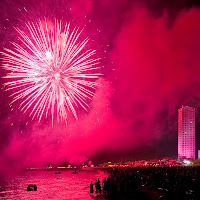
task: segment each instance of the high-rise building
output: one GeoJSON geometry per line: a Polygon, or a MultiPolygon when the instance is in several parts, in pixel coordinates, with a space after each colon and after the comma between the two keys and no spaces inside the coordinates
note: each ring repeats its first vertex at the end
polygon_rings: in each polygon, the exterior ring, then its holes
{"type": "Polygon", "coordinates": [[[195,159],[195,108],[194,108],[187,106],[181,106],[183,107],[178,110],[178,158],[191,158],[195,159]]]}

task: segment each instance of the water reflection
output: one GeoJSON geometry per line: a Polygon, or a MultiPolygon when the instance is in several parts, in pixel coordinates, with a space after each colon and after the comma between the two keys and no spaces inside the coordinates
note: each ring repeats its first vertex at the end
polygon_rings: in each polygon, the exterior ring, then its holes
{"type": "Polygon", "coordinates": [[[61,174],[56,174],[52,171],[30,171],[24,172],[18,175],[8,175],[0,177],[0,199],[36,199],[40,200],[49,199],[72,199],[76,200],[81,199],[94,199],[89,195],[90,183],[91,181],[95,182],[95,180],[99,178],[102,184],[104,177],[107,177],[107,174],[104,174],[104,172],[99,170],[94,170],[92,171],[82,171],[77,174],[74,174],[70,171],[62,171],[61,174]],[[27,191],[27,185],[36,183],[37,187],[37,191],[27,191]]]}

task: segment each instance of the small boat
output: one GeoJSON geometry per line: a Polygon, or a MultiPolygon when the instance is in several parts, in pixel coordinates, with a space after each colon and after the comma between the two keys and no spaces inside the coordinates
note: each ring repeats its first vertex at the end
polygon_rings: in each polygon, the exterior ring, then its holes
{"type": "Polygon", "coordinates": [[[55,172],[55,174],[61,174],[60,170],[59,172],[55,172]]]}
{"type": "Polygon", "coordinates": [[[31,184],[27,186],[27,191],[34,191],[32,190],[37,191],[37,186],[32,184],[31,184]]]}
{"type": "Polygon", "coordinates": [[[78,172],[76,170],[71,173],[73,174],[78,174],[78,172]]]}

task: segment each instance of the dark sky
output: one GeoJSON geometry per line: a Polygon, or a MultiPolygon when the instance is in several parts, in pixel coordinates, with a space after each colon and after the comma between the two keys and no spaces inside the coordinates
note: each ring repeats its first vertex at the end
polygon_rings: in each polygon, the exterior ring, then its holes
{"type": "MultiPolygon", "coordinates": [[[[32,0],[28,1],[22,0],[0,0],[0,52],[4,51],[3,48],[13,49],[11,42],[21,43],[16,39],[19,35],[14,28],[15,26],[27,33],[26,22],[36,22],[46,19],[53,23],[56,18],[64,23],[70,22],[71,26],[85,28],[81,36],[90,38],[89,45],[92,49],[97,49],[96,57],[102,58],[100,62],[102,77],[96,81],[102,85],[95,90],[95,97],[89,103],[91,107],[87,113],[81,109],[77,109],[79,120],[76,121],[70,113],[66,124],[55,122],[53,127],[49,117],[43,118],[39,124],[37,118],[33,120],[29,117],[30,110],[23,114],[18,108],[20,104],[20,99],[11,106],[8,104],[13,100],[10,96],[14,91],[6,91],[3,85],[7,80],[0,78],[1,87],[0,100],[1,105],[0,114],[0,166],[4,167],[13,166],[17,168],[40,165],[45,165],[49,163],[60,164],[64,162],[79,163],[91,160],[95,163],[107,161],[120,161],[121,157],[126,160],[158,158],[166,156],[177,158],[177,110],[183,105],[191,106],[196,108],[196,149],[200,149],[200,122],[199,118],[200,82],[199,76],[200,72],[200,42],[199,38],[200,32],[200,5],[199,1],[183,0],[145,0],[141,1],[129,0],[103,0],[99,1],[91,0],[59,0],[55,2],[51,0],[32,0]]],[[[5,76],[7,71],[0,67],[1,77],[5,76]]]]}

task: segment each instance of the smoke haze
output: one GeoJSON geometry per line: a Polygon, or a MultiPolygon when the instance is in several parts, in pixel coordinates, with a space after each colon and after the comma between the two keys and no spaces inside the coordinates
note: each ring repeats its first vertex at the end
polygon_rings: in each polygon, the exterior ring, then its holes
{"type": "MultiPolygon", "coordinates": [[[[32,166],[44,166],[51,163],[58,165],[67,162],[74,164],[79,164],[93,158],[101,152],[109,153],[131,151],[134,159],[134,150],[140,148],[144,149],[156,145],[169,156],[176,157],[177,117],[177,109],[182,105],[188,105],[196,108],[196,116],[198,117],[200,90],[200,81],[199,77],[200,67],[200,42],[199,38],[200,32],[200,10],[197,5],[190,6],[186,1],[181,3],[176,0],[176,7],[164,0],[162,5],[155,1],[147,2],[143,1],[107,0],[100,1],[88,0],[63,1],[53,6],[50,2],[45,0],[41,3],[26,2],[22,1],[11,2],[11,10],[6,10],[10,2],[2,1],[0,41],[1,51],[6,47],[13,48],[10,44],[16,37],[16,33],[13,29],[13,24],[20,28],[29,20],[34,21],[45,17],[52,22],[56,18],[71,22],[73,26],[85,27],[83,35],[91,38],[90,43],[91,47],[97,50],[98,57],[102,58],[101,63],[103,76],[97,81],[102,85],[95,90],[95,95],[90,104],[91,109],[87,112],[79,111],[79,120],[75,121],[71,115],[67,124],[55,123],[53,127],[48,119],[44,119],[39,123],[18,110],[18,105],[9,106],[10,97],[2,85],[0,119],[1,130],[0,139],[1,167],[13,167],[18,168],[32,166]],[[164,141],[171,142],[173,152],[168,150],[170,145],[159,146],[164,141]]],[[[5,75],[5,71],[1,69],[1,76],[5,75]]],[[[5,80],[1,79],[3,85],[5,80]]]]}

